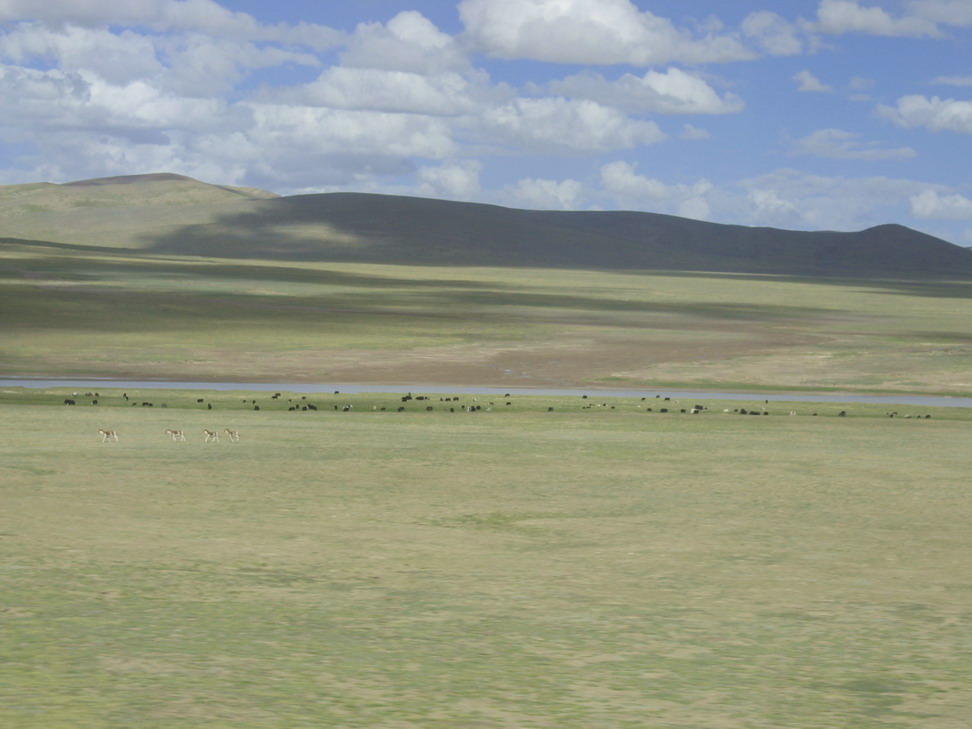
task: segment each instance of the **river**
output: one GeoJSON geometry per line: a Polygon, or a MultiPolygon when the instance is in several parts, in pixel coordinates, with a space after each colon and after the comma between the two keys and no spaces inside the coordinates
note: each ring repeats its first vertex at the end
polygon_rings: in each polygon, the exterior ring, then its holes
{"type": "Polygon", "coordinates": [[[699,390],[562,388],[513,388],[477,386],[401,385],[374,385],[339,383],[296,384],[290,383],[206,382],[149,381],[102,379],[62,379],[8,378],[0,380],[0,387],[52,388],[59,387],[89,390],[96,387],[132,390],[147,389],[183,389],[261,391],[281,391],[301,393],[390,393],[492,395],[573,395],[603,398],[622,397],[651,397],[696,400],[710,399],[723,400],[786,402],[853,403],[911,405],[925,407],[961,407],[972,408],[972,397],[956,397],[925,395],[872,395],[845,393],[836,394],[786,393],[753,393],[706,391],[699,390]]]}

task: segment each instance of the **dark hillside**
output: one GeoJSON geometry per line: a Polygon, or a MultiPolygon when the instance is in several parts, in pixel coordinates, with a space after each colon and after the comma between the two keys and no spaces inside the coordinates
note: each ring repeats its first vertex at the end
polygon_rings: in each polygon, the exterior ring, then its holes
{"type": "Polygon", "coordinates": [[[513,267],[553,267],[611,270],[654,269],[817,276],[972,279],[972,251],[899,225],[883,225],[859,232],[808,232],[718,224],[653,213],[539,211],[411,197],[350,193],[335,193],[282,197],[257,189],[212,185],[168,172],[78,181],[60,185],[41,183],[0,187],[0,238],[119,249],[134,249],[199,256],[347,262],[513,267]]]}
{"type": "Polygon", "coordinates": [[[652,213],[628,212],[561,212],[521,210],[488,205],[406,197],[350,193],[332,193],[254,201],[245,211],[223,216],[210,224],[185,226],[174,234],[154,241],[153,250],[194,255],[415,264],[620,269],[656,269],[836,276],[972,278],[972,254],[966,249],[899,225],[884,225],[858,232],[808,232],[717,224],[652,213]]]}

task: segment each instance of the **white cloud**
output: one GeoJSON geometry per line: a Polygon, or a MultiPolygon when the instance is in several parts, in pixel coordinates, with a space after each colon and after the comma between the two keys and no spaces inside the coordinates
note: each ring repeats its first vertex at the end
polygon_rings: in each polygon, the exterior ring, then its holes
{"type": "Polygon", "coordinates": [[[571,76],[549,84],[550,91],[555,94],[592,100],[604,105],[631,111],[650,112],[666,114],[721,114],[739,112],[743,107],[742,99],[728,92],[722,97],[700,77],[675,68],[670,68],[665,72],[649,71],[641,77],[626,73],[616,81],[608,81],[599,74],[591,72],[571,76]]]}
{"type": "Polygon", "coordinates": [[[21,24],[0,37],[0,57],[19,63],[28,63],[38,60],[74,70],[88,70],[113,83],[123,83],[148,76],[155,76],[163,72],[164,67],[156,57],[154,40],[130,31],[117,34],[104,30],[92,30],[75,27],[54,31],[35,24],[21,24]]]}
{"type": "Polygon", "coordinates": [[[797,206],[792,202],[783,198],[778,190],[762,188],[755,188],[750,190],[748,196],[751,208],[752,220],[758,224],[783,227],[796,224],[800,217],[797,206]]]}
{"type": "Polygon", "coordinates": [[[965,0],[912,0],[908,3],[915,15],[936,23],[962,27],[972,25],[972,4],[965,0]]]}
{"type": "Polygon", "coordinates": [[[446,71],[461,71],[469,67],[468,59],[460,50],[452,37],[440,31],[434,24],[416,11],[404,11],[397,15],[385,25],[378,23],[366,23],[359,25],[348,41],[346,50],[340,55],[343,66],[393,70],[425,74],[446,71]]]}
{"type": "Polygon", "coordinates": [[[703,179],[691,185],[681,184],[667,184],[663,181],[638,174],[635,165],[624,161],[616,161],[602,166],[600,173],[600,182],[603,189],[612,199],[617,207],[636,210],[649,210],[706,220],[711,212],[706,198],[715,189],[708,180],[703,179]]]}
{"type": "Polygon", "coordinates": [[[428,166],[420,168],[417,175],[419,195],[444,199],[473,200],[480,192],[479,174],[483,164],[475,160],[466,160],[455,162],[448,162],[438,166],[428,166]]]}
{"type": "Polygon", "coordinates": [[[798,90],[802,92],[811,92],[828,93],[833,91],[833,87],[823,83],[816,78],[812,73],[807,70],[803,70],[792,76],[793,80],[797,81],[799,85],[798,90]]]}
{"type": "Polygon", "coordinates": [[[711,217],[711,211],[709,203],[702,197],[692,197],[679,203],[676,212],[677,216],[699,220],[709,220],[711,217]]]}
{"type": "Polygon", "coordinates": [[[117,33],[104,29],[92,29],[75,26],[51,29],[37,23],[21,23],[0,37],[0,57],[24,65],[48,65],[96,75],[110,83],[121,85],[142,79],[169,92],[199,96],[210,96],[227,92],[251,69],[272,67],[292,63],[312,66],[320,64],[313,54],[295,52],[252,42],[213,38],[197,33],[168,36],[140,34],[128,29],[117,33]]]}
{"type": "Polygon", "coordinates": [[[817,21],[812,28],[818,32],[831,34],[860,33],[888,36],[925,37],[938,37],[941,33],[935,23],[923,17],[913,16],[893,17],[880,7],[874,6],[861,6],[854,0],[821,0],[818,10],[817,21]]]}
{"type": "Polygon", "coordinates": [[[569,153],[603,151],[656,143],[667,138],[654,122],[631,119],[618,111],[587,100],[574,101],[561,98],[527,99],[520,98],[499,106],[484,108],[481,114],[473,123],[481,138],[486,142],[527,149],[565,152],[569,153]]]}
{"type": "Polygon", "coordinates": [[[708,131],[703,129],[697,128],[690,124],[684,124],[681,136],[682,139],[691,140],[706,140],[712,138],[712,134],[708,131]]]}
{"type": "Polygon", "coordinates": [[[951,131],[963,133],[972,133],[972,102],[952,99],[942,99],[936,96],[930,98],[920,95],[909,95],[898,99],[896,108],[882,105],[876,109],[879,115],[892,121],[899,126],[909,128],[922,126],[932,131],[951,131]]]}
{"type": "Polygon", "coordinates": [[[303,23],[294,26],[285,24],[263,25],[246,13],[227,10],[212,0],[83,0],[1,0],[0,5],[0,22],[35,20],[51,28],[78,26],[86,28],[105,28],[109,26],[127,26],[162,32],[199,32],[219,38],[232,38],[259,41],[274,41],[299,44],[319,51],[334,47],[343,41],[343,33],[325,26],[303,23]]]}
{"type": "Polygon", "coordinates": [[[502,192],[501,197],[505,204],[521,208],[545,210],[574,210],[581,207],[582,194],[584,190],[583,185],[579,182],[571,179],[561,180],[538,179],[526,178],[518,181],[514,186],[507,188],[502,192]]]}
{"type": "Polygon", "coordinates": [[[925,219],[938,219],[957,220],[972,219],[972,200],[959,194],[941,195],[935,189],[926,189],[910,197],[910,209],[913,216],[925,219]]]}
{"type": "Polygon", "coordinates": [[[916,151],[910,147],[888,148],[877,142],[863,142],[858,139],[861,135],[838,129],[822,129],[798,140],[794,147],[794,153],[828,158],[867,161],[890,160],[916,157],[916,151]]]}
{"type": "Polygon", "coordinates": [[[687,30],[676,28],[669,20],[639,9],[627,0],[463,0],[458,9],[468,36],[478,49],[496,57],[530,59],[559,63],[581,63],[597,65],[626,64],[642,66],[672,62],[701,63],[737,61],[755,57],[734,36],[710,34],[696,39],[687,30]]]}
{"type": "Polygon", "coordinates": [[[438,115],[453,115],[475,111],[474,92],[466,78],[457,73],[448,72],[431,75],[422,75],[410,72],[379,69],[349,68],[334,66],[324,71],[318,79],[307,85],[265,94],[265,98],[284,103],[294,103],[342,109],[353,109],[438,115]]]}
{"type": "Polygon", "coordinates": [[[798,27],[775,13],[767,11],[753,12],[742,21],[741,28],[743,33],[765,53],[775,56],[787,56],[801,54],[804,49],[804,41],[798,36],[798,27]]]}
{"type": "Polygon", "coordinates": [[[972,86],[972,76],[939,76],[932,80],[931,83],[937,85],[966,86],[972,86]]]}
{"type": "Polygon", "coordinates": [[[0,106],[0,121],[7,137],[30,138],[42,129],[55,134],[78,133],[86,131],[127,138],[133,141],[160,143],[166,139],[164,131],[213,129],[214,119],[220,118],[227,108],[222,100],[183,97],[167,94],[143,81],[133,81],[123,85],[111,84],[96,76],[85,72],[66,73],[58,70],[44,71],[0,65],[0,94],[5,98],[19,98],[20,104],[0,106]]]}
{"type": "Polygon", "coordinates": [[[734,185],[745,195],[741,199],[732,191],[713,208],[724,219],[734,219],[744,224],[756,224],[810,230],[859,230],[881,223],[904,222],[910,196],[928,186],[911,180],[883,177],[848,177],[809,175],[794,169],[780,169],[764,175],[739,181],[734,185]]]}
{"type": "Polygon", "coordinates": [[[421,115],[393,114],[379,112],[335,110],[316,107],[283,106],[249,102],[244,105],[251,109],[255,125],[248,135],[257,143],[304,151],[308,157],[331,154],[340,155],[357,154],[446,159],[456,151],[449,126],[439,120],[421,115]]]}

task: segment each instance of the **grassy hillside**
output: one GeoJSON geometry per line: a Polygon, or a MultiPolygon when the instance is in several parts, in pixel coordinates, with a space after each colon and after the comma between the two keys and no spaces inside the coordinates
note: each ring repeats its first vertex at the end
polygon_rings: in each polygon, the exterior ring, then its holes
{"type": "Polygon", "coordinates": [[[210,257],[456,266],[486,266],[620,270],[681,270],[854,277],[961,278],[972,280],[972,255],[968,250],[898,225],[886,225],[855,233],[791,231],[716,224],[657,214],[632,212],[561,212],[518,210],[496,206],[407,197],[344,193],[279,197],[262,191],[209,185],[184,177],[162,174],[86,181],[64,185],[23,185],[0,188],[0,237],[151,250],[156,252],[210,257]]]}
{"type": "Polygon", "coordinates": [[[478,268],[218,259],[7,243],[0,248],[0,374],[287,382],[348,382],[550,386],[780,388],[972,393],[972,283],[821,279],[742,274],[589,271],[541,268],[478,268]]]}
{"type": "Polygon", "coordinates": [[[60,185],[46,183],[0,186],[0,237],[39,240],[72,244],[125,248],[139,248],[151,245],[159,238],[171,235],[188,224],[203,224],[224,215],[245,211],[251,202],[276,197],[272,193],[251,189],[210,185],[173,174],[155,174],[81,181],[60,185]]]}
{"type": "Polygon", "coordinates": [[[972,277],[972,256],[965,249],[898,225],[885,225],[857,233],[805,232],[715,224],[650,213],[622,212],[556,212],[519,210],[486,205],[403,197],[339,193],[282,198],[264,202],[244,211],[234,211],[209,224],[187,226],[158,241],[153,250],[194,255],[411,264],[710,271],[840,276],[972,277]]]}

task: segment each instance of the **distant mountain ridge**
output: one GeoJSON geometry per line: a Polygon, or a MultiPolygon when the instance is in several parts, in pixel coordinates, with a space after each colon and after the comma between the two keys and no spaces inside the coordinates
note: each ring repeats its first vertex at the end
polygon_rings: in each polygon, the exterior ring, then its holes
{"type": "Polygon", "coordinates": [[[0,187],[0,237],[122,247],[198,256],[429,265],[551,267],[614,270],[648,269],[819,276],[921,277],[972,278],[972,251],[894,223],[857,232],[797,231],[713,223],[654,213],[623,211],[540,211],[424,198],[358,193],[330,193],[282,197],[260,190],[211,185],[182,176],[162,173],[81,181],[64,185],[39,184],[0,187]]]}

